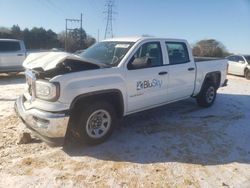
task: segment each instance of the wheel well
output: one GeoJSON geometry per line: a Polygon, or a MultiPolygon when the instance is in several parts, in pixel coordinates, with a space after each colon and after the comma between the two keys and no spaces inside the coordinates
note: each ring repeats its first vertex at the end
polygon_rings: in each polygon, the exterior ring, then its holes
{"type": "Polygon", "coordinates": [[[82,108],[90,104],[91,102],[96,101],[105,101],[111,103],[114,107],[118,117],[120,118],[123,116],[124,112],[124,104],[122,95],[120,91],[119,91],[113,90],[115,91],[108,91],[100,92],[85,94],[79,96],[74,99],[71,105],[70,110],[70,114],[75,113],[75,111],[79,111],[79,108],[82,108]]]}
{"type": "Polygon", "coordinates": [[[244,76],[245,76],[247,71],[250,71],[250,69],[249,69],[246,67],[244,71],[244,76]]]}
{"type": "Polygon", "coordinates": [[[203,85],[207,82],[209,82],[215,84],[216,89],[218,89],[220,87],[221,79],[221,73],[219,72],[210,72],[212,73],[208,73],[205,78],[203,84],[203,85]]]}

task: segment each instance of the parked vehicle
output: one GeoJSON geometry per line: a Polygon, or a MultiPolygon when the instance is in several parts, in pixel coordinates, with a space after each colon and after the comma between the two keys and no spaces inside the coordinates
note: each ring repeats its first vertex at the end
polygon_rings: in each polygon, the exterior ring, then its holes
{"type": "Polygon", "coordinates": [[[200,106],[207,107],[211,106],[214,102],[216,97],[216,92],[219,87],[226,85],[227,64],[227,60],[218,60],[195,62],[192,54],[192,50],[186,40],[157,38],[137,37],[139,38],[116,38],[100,42],[87,49],[81,56],[65,53],[50,53],[46,55],[31,55],[25,60],[24,65],[27,70],[26,75],[27,80],[25,92],[16,102],[16,110],[21,118],[29,128],[35,132],[48,142],[52,143],[64,141],[65,136],[70,133],[80,140],[90,144],[95,144],[100,143],[107,139],[111,134],[118,118],[141,111],[188,98],[194,96],[200,106]]]}
{"type": "Polygon", "coordinates": [[[228,73],[236,75],[245,76],[246,79],[250,80],[250,55],[233,55],[226,57],[228,60],[228,65],[229,65],[228,69],[228,73]]]}
{"type": "Polygon", "coordinates": [[[16,72],[16,73],[20,72],[24,70],[24,68],[22,65],[23,62],[26,57],[26,49],[23,41],[19,40],[11,39],[0,39],[0,73],[11,73],[16,72]]]}

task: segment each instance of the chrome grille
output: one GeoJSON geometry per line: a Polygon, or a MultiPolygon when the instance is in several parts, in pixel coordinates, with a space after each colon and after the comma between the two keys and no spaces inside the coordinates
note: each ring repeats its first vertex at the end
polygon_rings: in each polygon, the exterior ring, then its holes
{"type": "Polygon", "coordinates": [[[30,95],[31,97],[32,95],[32,89],[31,84],[28,84],[28,92],[30,95]]]}
{"type": "Polygon", "coordinates": [[[34,73],[33,72],[28,70],[28,71],[25,72],[27,87],[28,85],[27,91],[31,97],[31,100],[33,100],[35,96],[35,82],[36,78],[34,73]]]}

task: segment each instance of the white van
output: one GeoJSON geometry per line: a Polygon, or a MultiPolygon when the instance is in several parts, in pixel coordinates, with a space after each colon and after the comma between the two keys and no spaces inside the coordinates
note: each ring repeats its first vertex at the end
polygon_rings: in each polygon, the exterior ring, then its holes
{"type": "Polygon", "coordinates": [[[14,39],[0,39],[0,73],[20,72],[24,70],[22,64],[26,57],[26,49],[23,41],[14,39]]]}

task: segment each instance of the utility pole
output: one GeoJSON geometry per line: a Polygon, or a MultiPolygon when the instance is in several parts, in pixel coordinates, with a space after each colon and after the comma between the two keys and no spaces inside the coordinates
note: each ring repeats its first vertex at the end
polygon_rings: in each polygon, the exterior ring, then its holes
{"type": "Polygon", "coordinates": [[[68,31],[67,24],[67,19],[65,20],[66,24],[65,22],[66,26],[65,31],[65,49],[64,49],[67,53],[67,29],[68,31]]]}
{"type": "Polygon", "coordinates": [[[80,46],[82,49],[83,39],[83,35],[82,20],[82,12],[80,18],[81,19],[72,19],[66,18],[65,21],[66,21],[65,26],[66,24],[65,33],[65,50],[66,52],[68,48],[67,44],[68,34],[68,30],[69,32],[74,30],[77,28],[69,28],[68,26],[68,22],[73,23],[80,23],[80,46]]]}
{"type": "Polygon", "coordinates": [[[106,24],[105,35],[104,37],[105,39],[109,37],[112,38],[113,38],[113,30],[112,26],[113,16],[115,12],[113,10],[114,4],[114,0],[106,0],[106,4],[105,5],[107,8],[107,10],[103,12],[107,15],[106,20],[107,21],[106,24]]]}
{"type": "Polygon", "coordinates": [[[83,46],[83,34],[82,21],[82,14],[81,12],[80,25],[80,48],[84,47],[83,46]]]}
{"type": "Polygon", "coordinates": [[[100,33],[98,28],[97,37],[97,42],[99,42],[99,33],[100,33]]]}

